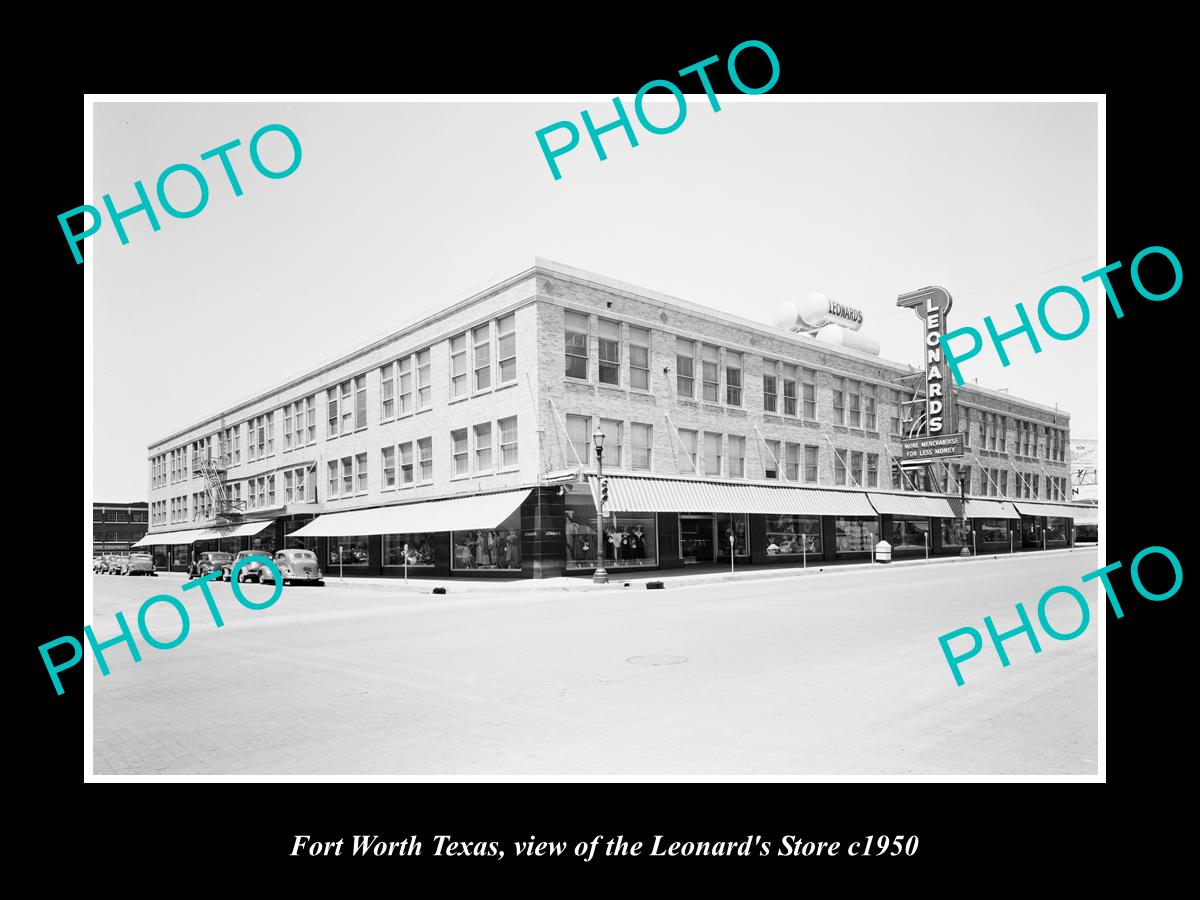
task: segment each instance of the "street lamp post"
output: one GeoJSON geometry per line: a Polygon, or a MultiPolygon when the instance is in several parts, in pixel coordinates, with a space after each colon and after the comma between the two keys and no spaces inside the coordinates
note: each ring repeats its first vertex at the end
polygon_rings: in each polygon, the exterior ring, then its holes
{"type": "Polygon", "coordinates": [[[962,533],[963,545],[960,553],[960,557],[966,557],[972,555],[965,545],[965,537],[968,527],[968,519],[966,509],[965,482],[965,475],[960,472],[959,477],[960,495],[960,499],[962,510],[962,533]]]}
{"type": "Polygon", "coordinates": [[[601,489],[601,481],[603,477],[602,461],[605,436],[598,425],[592,436],[597,462],[597,516],[596,539],[596,566],[593,577],[593,584],[607,584],[609,580],[608,575],[604,567],[603,529],[603,499],[601,489]]]}

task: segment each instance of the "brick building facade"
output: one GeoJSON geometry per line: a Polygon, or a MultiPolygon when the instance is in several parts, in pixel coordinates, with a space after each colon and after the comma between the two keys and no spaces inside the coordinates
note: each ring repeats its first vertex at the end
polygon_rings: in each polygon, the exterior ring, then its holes
{"type": "Polygon", "coordinates": [[[1065,412],[974,386],[956,387],[953,428],[968,435],[964,459],[906,474],[895,462],[919,370],[539,259],[532,266],[358,351],[157,442],[149,448],[151,532],[144,540],[163,567],[180,566],[196,550],[307,546],[346,574],[401,574],[495,573],[536,577],[591,570],[597,542],[592,434],[602,432],[609,501],[600,536],[608,567],[668,567],[736,558],[752,565],[868,557],[881,535],[903,553],[994,552],[1070,544],[1069,417],[1065,412]],[[966,480],[967,508],[959,501],[959,476],[966,480]]]}
{"type": "Polygon", "coordinates": [[[140,541],[148,531],[148,504],[144,501],[129,503],[93,503],[93,555],[128,553],[132,545],[140,541]]]}

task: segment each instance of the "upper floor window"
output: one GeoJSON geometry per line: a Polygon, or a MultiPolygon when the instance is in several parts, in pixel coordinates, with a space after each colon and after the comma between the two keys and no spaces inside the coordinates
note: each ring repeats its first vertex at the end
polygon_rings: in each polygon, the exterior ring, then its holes
{"type": "Polygon", "coordinates": [[[590,447],[591,443],[590,428],[590,417],[568,414],[566,418],[567,432],[577,463],[583,466],[590,466],[590,447]]]}
{"type": "Polygon", "coordinates": [[[433,462],[432,437],[429,437],[418,440],[418,483],[430,483],[433,479],[433,462]]]}
{"type": "Polygon", "coordinates": [[[719,401],[719,351],[717,347],[705,344],[702,348],[702,364],[703,400],[715,403],[719,401]]]}
{"type": "Polygon", "coordinates": [[[629,368],[630,388],[649,390],[650,350],[650,334],[647,329],[629,326],[629,368]]]}
{"type": "Polygon", "coordinates": [[[846,394],[844,386],[846,380],[838,377],[835,381],[835,387],[833,391],[833,416],[835,424],[846,425],[846,394]]]}
{"type": "Polygon", "coordinates": [[[380,368],[380,422],[386,422],[391,420],[396,416],[395,378],[396,363],[392,362],[380,368]]]}
{"type": "Polygon", "coordinates": [[[762,377],[763,383],[763,405],[764,411],[773,413],[777,412],[778,399],[777,392],[777,379],[775,375],[764,373],[762,377]]]}
{"type": "Polygon", "coordinates": [[[697,440],[698,436],[696,430],[680,429],[678,432],[681,444],[685,452],[686,461],[685,466],[681,466],[681,472],[685,470],[692,474],[699,474],[697,455],[697,440]]]}
{"type": "Polygon", "coordinates": [[[817,420],[817,406],[815,372],[801,369],[802,385],[801,383],[803,408],[802,413],[804,418],[813,421],[817,420]]]}
{"type": "Polygon", "coordinates": [[[497,320],[497,351],[500,384],[505,384],[516,380],[516,325],[514,312],[497,320]]]}
{"type": "Polygon", "coordinates": [[[600,419],[599,426],[605,438],[603,446],[605,463],[615,468],[621,468],[623,464],[623,422],[619,420],[600,419]]]}
{"type": "Polygon", "coordinates": [[[621,327],[620,323],[604,319],[598,319],[598,339],[599,363],[598,376],[601,383],[620,385],[620,367],[621,327]]]}
{"type": "Polygon", "coordinates": [[[782,368],[783,412],[785,416],[796,416],[798,407],[796,366],[791,364],[784,364],[782,368]]]}
{"type": "Polygon", "coordinates": [[[704,436],[704,469],[706,475],[722,475],[722,435],[718,433],[710,433],[706,432],[704,436]]]}
{"type": "Polygon", "coordinates": [[[632,468],[647,470],[651,469],[653,438],[653,426],[648,424],[631,423],[632,451],[632,468]]]}
{"type": "Polygon", "coordinates": [[[733,406],[742,406],[742,354],[738,352],[727,351],[725,361],[726,383],[726,404],[733,406]]]}
{"type": "Polygon", "coordinates": [[[729,435],[727,439],[727,451],[728,475],[732,478],[745,478],[745,440],[744,436],[729,435]]]}
{"type": "Polygon", "coordinates": [[[477,392],[486,390],[491,387],[491,348],[490,325],[486,324],[473,329],[474,354],[473,367],[474,384],[473,389],[477,392]]]}
{"type": "Polygon", "coordinates": [[[413,412],[413,387],[412,356],[406,356],[396,364],[397,380],[397,394],[398,398],[397,411],[397,416],[403,416],[413,412]]]}
{"type": "Polygon", "coordinates": [[[569,377],[586,380],[588,376],[588,337],[589,323],[587,315],[566,310],[565,315],[565,375],[569,377]]]}
{"type": "Polygon", "coordinates": [[[676,371],[677,379],[677,392],[678,396],[694,400],[694,360],[695,346],[693,341],[677,338],[677,347],[676,371]]]}
{"type": "Polygon", "coordinates": [[[422,410],[430,407],[432,394],[431,375],[431,349],[426,349],[416,354],[415,364],[416,368],[417,409],[422,410]]]}
{"type": "Polygon", "coordinates": [[[870,431],[875,431],[877,427],[876,404],[875,388],[874,385],[863,385],[862,389],[863,419],[863,428],[870,431]]]}
{"type": "Polygon", "coordinates": [[[780,462],[781,445],[779,440],[764,440],[765,450],[765,454],[763,458],[764,466],[764,477],[768,479],[777,479],[780,462]]]}
{"type": "Polygon", "coordinates": [[[452,337],[449,343],[450,349],[450,382],[451,388],[450,393],[451,399],[464,397],[468,394],[467,351],[467,337],[465,333],[452,337]]]}
{"type": "Polygon", "coordinates": [[[499,431],[500,449],[500,465],[504,468],[516,467],[518,463],[518,439],[517,416],[498,420],[497,425],[499,431]]]}

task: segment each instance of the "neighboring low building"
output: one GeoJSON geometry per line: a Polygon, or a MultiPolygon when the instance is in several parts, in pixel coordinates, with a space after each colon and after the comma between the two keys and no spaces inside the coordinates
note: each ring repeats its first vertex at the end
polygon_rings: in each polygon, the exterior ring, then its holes
{"type": "Polygon", "coordinates": [[[604,434],[604,470],[609,497],[601,536],[608,568],[668,568],[703,562],[767,564],[866,559],[882,535],[898,554],[989,552],[1068,546],[1071,542],[1069,415],[1056,408],[976,386],[954,388],[954,430],[966,434],[966,458],[907,475],[895,462],[918,369],[540,259],[533,265],[357,351],[157,441],[149,447],[151,534],[144,539],[162,566],[181,567],[198,550],[304,546],[316,551],[324,566],[357,575],[421,574],[517,574],[539,577],[592,570],[597,547],[593,433],[604,434]],[[958,498],[960,475],[969,494],[965,511],[958,498]]]}
{"type": "Polygon", "coordinates": [[[93,555],[128,553],[132,545],[140,541],[148,531],[148,503],[143,501],[131,503],[93,503],[93,555]]]}

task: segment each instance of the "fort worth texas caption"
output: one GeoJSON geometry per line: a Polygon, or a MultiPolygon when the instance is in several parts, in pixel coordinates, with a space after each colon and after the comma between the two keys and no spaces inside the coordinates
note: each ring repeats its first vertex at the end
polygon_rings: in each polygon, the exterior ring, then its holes
{"type": "MultiPolygon", "coordinates": [[[[630,856],[666,857],[715,856],[914,856],[920,841],[916,835],[870,835],[850,842],[806,840],[794,835],[786,835],[774,841],[753,834],[740,841],[672,841],[661,835],[654,835],[652,841],[631,841],[620,835],[610,838],[600,835],[573,845],[566,841],[545,841],[531,835],[528,841],[512,841],[511,847],[515,855],[523,857],[562,857],[570,855],[589,861],[598,855],[609,857],[630,856]]],[[[504,858],[505,851],[497,841],[458,840],[448,835],[436,835],[426,845],[414,834],[396,842],[377,835],[354,835],[347,854],[345,837],[334,840],[314,840],[311,835],[296,835],[290,856],[420,856],[429,845],[433,856],[466,856],[504,858]]]]}

